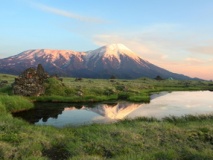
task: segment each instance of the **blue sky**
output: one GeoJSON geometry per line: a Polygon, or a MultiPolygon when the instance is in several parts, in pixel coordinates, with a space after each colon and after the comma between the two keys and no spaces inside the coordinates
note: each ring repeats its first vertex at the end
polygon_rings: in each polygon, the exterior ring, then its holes
{"type": "Polygon", "coordinates": [[[198,77],[208,79],[213,79],[213,18],[213,0],[86,0],[65,0],[61,1],[51,0],[1,0],[0,11],[0,34],[1,38],[0,49],[0,58],[8,57],[29,49],[45,48],[50,49],[61,49],[81,51],[85,51],[95,49],[101,46],[114,43],[122,43],[145,59],[159,66],[174,72],[188,75],[192,77],[198,77]]]}

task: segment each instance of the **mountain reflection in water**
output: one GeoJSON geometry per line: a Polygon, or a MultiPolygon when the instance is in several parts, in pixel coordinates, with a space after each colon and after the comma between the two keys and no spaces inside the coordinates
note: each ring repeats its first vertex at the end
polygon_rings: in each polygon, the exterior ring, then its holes
{"type": "Polygon", "coordinates": [[[61,103],[63,104],[57,103],[59,104],[47,103],[44,104],[40,103],[36,104],[35,108],[30,110],[16,113],[12,114],[16,117],[20,117],[33,124],[47,125],[51,125],[59,127],[67,125],[78,125],[83,124],[98,123],[102,123],[113,122],[117,120],[125,118],[125,117],[139,107],[141,104],[130,103],[126,102],[119,102],[121,103],[99,104],[82,105],[72,104],[67,104],[61,103]]]}
{"type": "MultiPolygon", "coordinates": [[[[81,108],[79,109],[81,110],[85,110],[94,112],[106,118],[114,120],[121,119],[125,118],[125,117],[140,106],[141,104],[128,103],[126,102],[124,103],[117,103],[116,105],[104,104],[98,104],[96,107],[92,108],[88,108],[84,106],[81,108]]],[[[77,110],[77,108],[73,107],[67,107],[69,108],[64,108],[64,111],[71,110],[77,110]]]]}

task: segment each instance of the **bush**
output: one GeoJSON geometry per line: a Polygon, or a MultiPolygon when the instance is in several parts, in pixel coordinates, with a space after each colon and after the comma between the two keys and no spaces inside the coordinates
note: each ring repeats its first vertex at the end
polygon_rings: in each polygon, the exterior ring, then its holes
{"type": "Polygon", "coordinates": [[[7,86],[9,85],[5,86],[1,88],[0,87],[0,91],[1,93],[11,95],[12,93],[12,86],[7,86]]]}
{"type": "Polygon", "coordinates": [[[66,95],[65,91],[66,87],[64,86],[62,82],[55,78],[50,78],[46,81],[45,86],[46,91],[45,89],[45,95],[49,95],[49,96],[53,95],[57,95],[64,96],[66,95]]]}

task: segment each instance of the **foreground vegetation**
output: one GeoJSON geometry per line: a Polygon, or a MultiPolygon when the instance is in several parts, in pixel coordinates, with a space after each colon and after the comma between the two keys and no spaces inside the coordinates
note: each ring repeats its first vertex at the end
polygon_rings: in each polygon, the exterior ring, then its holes
{"type": "Polygon", "coordinates": [[[194,160],[192,159],[201,160],[205,159],[208,160],[213,159],[213,116],[207,116],[193,117],[193,116],[178,118],[168,118],[162,121],[158,121],[153,119],[147,119],[125,120],[117,123],[101,125],[99,124],[94,124],[89,126],[73,127],[67,127],[60,129],[48,126],[38,126],[30,125],[21,120],[13,118],[10,114],[0,115],[0,159],[36,159],[45,160],[49,159],[54,160],[67,160],[65,159],[74,160],[90,160],[116,159],[118,160],[129,159],[133,160],[150,159],[166,160],[167,159],[194,160]]]}
{"type": "Polygon", "coordinates": [[[172,159],[182,160],[187,159],[205,160],[213,159],[213,115],[197,116],[189,116],[178,118],[172,117],[159,121],[155,119],[151,119],[141,118],[133,120],[124,120],[116,123],[100,125],[102,124],[96,124],[85,126],[74,127],[70,126],[60,129],[49,126],[39,126],[31,125],[21,119],[13,118],[10,112],[13,112],[33,107],[32,100],[43,101],[89,101],[116,100],[120,99],[136,101],[149,101],[149,94],[152,92],[158,92],[164,90],[170,91],[175,90],[211,90],[212,82],[202,81],[182,81],[170,80],[158,81],[144,78],[136,80],[114,80],[111,82],[108,80],[98,80],[84,79],[80,82],[70,78],[64,78],[63,84],[51,78],[46,85],[47,89],[45,95],[39,98],[35,97],[31,99],[19,96],[12,96],[11,85],[13,76],[7,75],[1,75],[0,79],[8,80],[9,84],[0,88],[0,159],[6,160],[10,159],[47,160],[80,160],[78,159],[95,160],[111,159],[119,160],[128,159],[139,160],[156,159],[161,160],[172,159]]]}

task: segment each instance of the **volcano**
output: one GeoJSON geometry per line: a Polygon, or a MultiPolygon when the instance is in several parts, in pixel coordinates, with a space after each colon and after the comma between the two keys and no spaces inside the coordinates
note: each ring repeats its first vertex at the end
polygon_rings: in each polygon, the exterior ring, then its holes
{"type": "Polygon", "coordinates": [[[43,49],[29,50],[8,58],[0,59],[0,73],[14,74],[17,75],[21,73],[26,69],[30,67],[35,67],[41,63],[47,73],[52,74],[56,74],[60,76],[78,77],[85,78],[109,78],[112,76],[123,79],[133,79],[142,77],[155,78],[157,75],[165,79],[170,78],[182,80],[193,79],[189,77],[181,74],[177,74],[157,66],[143,59],[138,55],[122,44],[112,44],[110,45],[104,46],[94,50],[84,52],[80,52],[68,50],[55,50],[43,49]]]}

